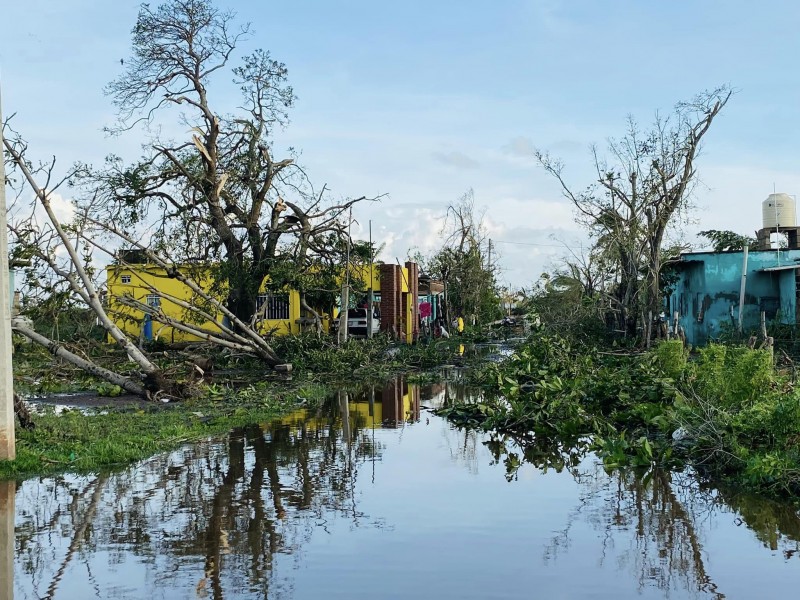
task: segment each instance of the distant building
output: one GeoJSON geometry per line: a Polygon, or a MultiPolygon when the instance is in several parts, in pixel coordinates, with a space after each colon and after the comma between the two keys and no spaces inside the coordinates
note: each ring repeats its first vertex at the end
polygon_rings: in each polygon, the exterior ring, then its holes
{"type": "MultiPolygon", "coordinates": [[[[740,292],[744,262],[744,251],[700,252],[683,254],[675,268],[679,278],[667,302],[667,315],[670,320],[676,311],[679,315],[679,322],[685,330],[687,341],[694,345],[703,345],[717,337],[727,328],[736,328],[739,314],[740,292]]],[[[800,249],[783,250],[762,250],[749,252],[747,261],[743,317],[743,329],[746,333],[759,327],[761,311],[766,312],[766,320],[789,324],[798,322],[800,249]]]]}
{"type": "MultiPolygon", "coordinates": [[[[167,316],[180,320],[186,311],[179,303],[193,302],[193,293],[188,287],[159,267],[146,262],[144,258],[128,254],[123,264],[112,264],[106,268],[109,312],[118,327],[131,336],[147,340],[159,339],[169,343],[201,341],[197,336],[152,320],[141,311],[124,304],[121,299],[127,296],[160,310],[167,316]]],[[[372,267],[351,266],[350,273],[351,280],[360,280],[367,289],[372,289],[380,312],[381,330],[396,335],[410,343],[417,338],[419,317],[418,298],[419,277],[417,263],[408,262],[403,266],[392,264],[377,264],[372,267]]],[[[311,323],[311,315],[302,309],[298,290],[288,289],[276,291],[267,289],[265,280],[258,298],[258,307],[263,317],[256,325],[263,334],[288,335],[299,333],[311,323]]],[[[211,290],[212,282],[206,269],[193,265],[180,268],[191,275],[204,290],[211,290]]],[[[323,329],[327,332],[332,320],[338,313],[337,306],[313,307],[322,315],[323,329]]],[[[212,332],[227,324],[221,314],[215,314],[216,320],[199,323],[204,329],[212,332]]]]}

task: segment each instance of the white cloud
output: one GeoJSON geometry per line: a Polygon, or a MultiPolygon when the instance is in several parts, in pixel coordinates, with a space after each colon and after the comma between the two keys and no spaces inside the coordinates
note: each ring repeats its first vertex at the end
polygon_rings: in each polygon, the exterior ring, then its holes
{"type": "Polygon", "coordinates": [[[535,151],[535,147],[532,140],[530,138],[522,136],[517,136],[510,141],[503,149],[505,152],[514,156],[532,159],[535,151]]]}
{"type": "Polygon", "coordinates": [[[75,215],[75,208],[73,200],[64,198],[64,197],[57,193],[53,192],[49,196],[52,211],[60,223],[65,224],[70,223],[73,219],[75,215]]]}
{"type": "Polygon", "coordinates": [[[436,152],[432,153],[432,157],[440,163],[462,169],[474,169],[479,167],[480,163],[476,160],[459,151],[452,151],[450,152],[436,152]]]}

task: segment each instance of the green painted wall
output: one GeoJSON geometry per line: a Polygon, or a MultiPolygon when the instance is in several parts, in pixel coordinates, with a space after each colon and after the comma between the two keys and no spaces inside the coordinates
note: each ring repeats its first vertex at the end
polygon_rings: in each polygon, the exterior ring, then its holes
{"type": "MultiPolygon", "coordinates": [[[[694,345],[703,345],[719,336],[726,328],[735,327],[739,308],[739,294],[743,263],[743,252],[724,252],[720,253],[694,253],[682,255],[681,261],[678,265],[679,279],[668,301],[670,320],[675,310],[680,313],[680,323],[684,328],[689,342],[694,345]]],[[[755,251],[749,253],[745,294],[743,325],[745,331],[755,330],[759,326],[761,310],[766,311],[768,320],[777,320],[784,323],[796,323],[796,309],[795,270],[763,272],[763,268],[791,265],[800,265],[800,249],[778,252],[772,251],[755,251]]]]}

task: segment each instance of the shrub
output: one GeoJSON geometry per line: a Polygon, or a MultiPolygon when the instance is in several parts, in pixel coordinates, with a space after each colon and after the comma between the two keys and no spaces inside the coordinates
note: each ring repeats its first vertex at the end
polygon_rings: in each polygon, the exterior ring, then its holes
{"type": "Polygon", "coordinates": [[[680,379],[686,369],[688,356],[688,352],[684,346],[682,340],[664,340],[657,345],[653,351],[653,354],[656,366],[666,375],[675,380],[680,379]]]}

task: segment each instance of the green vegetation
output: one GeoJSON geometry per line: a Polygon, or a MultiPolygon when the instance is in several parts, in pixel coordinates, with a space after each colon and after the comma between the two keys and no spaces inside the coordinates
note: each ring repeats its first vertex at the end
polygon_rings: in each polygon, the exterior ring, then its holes
{"type": "Polygon", "coordinates": [[[733,346],[713,345],[699,350],[691,359],[680,341],[664,341],[647,353],[601,351],[594,347],[574,346],[566,338],[539,331],[505,363],[487,365],[472,374],[473,382],[487,391],[480,403],[449,405],[440,412],[457,424],[535,440],[561,440],[560,449],[566,452],[580,440],[591,439],[591,448],[601,457],[607,467],[672,467],[691,466],[702,476],[762,493],[781,496],[800,494],[800,391],[788,375],[775,370],[770,351],[733,346]]]}
{"type": "Polygon", "coordinates": [[[209,386],[206,398],[172,405],[141,404],[124,407],[112,407],[89,414],[76,410],[68,410],[57,416],[53,411],[35,417],[36,427],[31,431],[17,430],[17,460],[0,462],[0,478],[16,477],[55,471],[89,472],[134,462],[176,447],[180,444],[225,434],[233,428],[267,421],[300,402],[313,405],[327,395],[327,389],[311,381],[287,385],[265,384],[248,386],[235,391],[209,386]]]}
{"type": "Polygon", "coordinates": [[[354,376],[361,379],[368,379],[411,370],[428,369],[448,362],[459,344],[459,339],[441,340],[413,345],[397,344],[383,334],[367,340],[359,339],[351,339],[341,345],[337,345],[333,339],[325,337],[319,338],[312,334],[305,334],[297,336],[284,336],[275,340],[274,346],[297,370],[311,376],[323,379],[346,377],[350,378],[354,376]]]}

